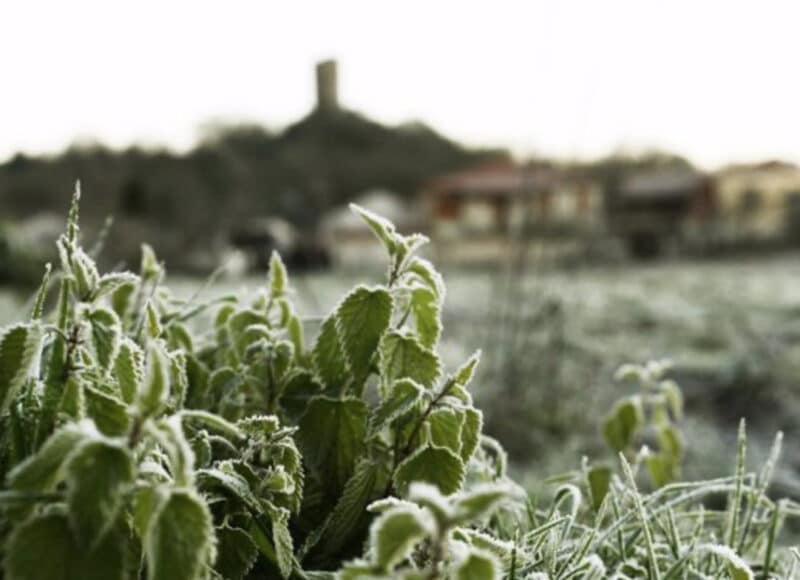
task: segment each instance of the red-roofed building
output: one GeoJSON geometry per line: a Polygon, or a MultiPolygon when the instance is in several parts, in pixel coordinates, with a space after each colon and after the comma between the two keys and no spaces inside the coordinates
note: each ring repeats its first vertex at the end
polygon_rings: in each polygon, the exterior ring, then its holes
{"type": "Polygon", "coordinates": [[[548,166],[518,165],[511,163],[497,163],[473,168],[433,179],[423,191],[422,196],[429,223],[428,230],[436,248],[445,251],[444,257],[460,261],[491,261],[508,253],[512,241],[522,239],[576,240],[602,227],[603,215],[602,191],[599,185],[548,166]]]}

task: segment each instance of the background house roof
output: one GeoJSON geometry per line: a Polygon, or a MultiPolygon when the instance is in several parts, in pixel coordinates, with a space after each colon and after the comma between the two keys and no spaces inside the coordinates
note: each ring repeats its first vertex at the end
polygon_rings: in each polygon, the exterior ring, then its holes
{"type": "Polygon", "coordinates": [[[426,190],[427,195],[447,195],[451,194],[485,196],[505,196],[523,191],[531,191],[548,189],[554,185],[558,177],[555,170],[551,168],[531,167],[524,167],[508,164],[492,164],[445,175],[433,181],[426,190]]]}

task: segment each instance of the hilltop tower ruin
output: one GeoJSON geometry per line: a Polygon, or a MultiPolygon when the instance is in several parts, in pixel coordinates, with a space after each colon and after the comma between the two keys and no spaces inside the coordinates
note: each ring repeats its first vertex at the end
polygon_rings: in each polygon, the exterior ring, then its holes
{"type": "Polygon", "coordinates": [[[331,112],[339,110],[338,91],[337,64],[336,60],[327,60],[317,63],[316,68],[317,106],[317,111],[331,112]]]}

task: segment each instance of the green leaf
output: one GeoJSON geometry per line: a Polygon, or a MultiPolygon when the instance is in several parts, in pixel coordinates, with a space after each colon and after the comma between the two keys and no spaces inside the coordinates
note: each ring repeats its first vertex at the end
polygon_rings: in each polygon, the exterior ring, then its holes
{"type": "MultiPolygon", "coordinates": [[[[335,574],[330,576],[313,577],[313,580],[390,580],[389,576],[380,573],[376,570],[374,565],[359,558],[358,560],[347,562],[344,567],[335,574]]],[[[397,580],[422,580],[422,578],[417,578],[409,577],[405,576],[397,576],[397,580]]],[[[395,580],[395,578],[390,579],[395,580]]]]}
{"type": "Polygon", "coordinates": [[[393,224],[388,220],[370,211],[355,204],[351,203],[349,207],[356,215],[362,218],[385,247],[389,255],[393,256],[396,252],[399,241],[393,224]]]}
{"type": "Polygon", "coordinates": [[[68,378],[64,386],[61,400],[59,403],[58,411],[62,418],[67,418],[77,422],[85,417],[85,403],[84,388],[86,384],[79,376],[73,375],[68,378]]]}
{"type": "Polygon", "coordinates": [[[39,373],[39,366],[44,335],[44,327],[38,323],[28,323],[7,327],[0,335],[0,415],[4,414],[14,397],[25,382],[30,378],[36,378],[39,373]]]}
{"type": "Polygon", "coordinates": [[[104,540],[91,552],[82,549],[72,532],[65,516],[57,513],[50,513],[30,519],[15,529],[8,541],[4,567],[6,580],[123,580],[127,576],[124,565],[125,555],[125,545],[122,537],[117,532],[107,534],[104,540]]]}
{"type": "MultiPolygon", "coordinates": [[[[285,328],[288,323],[293,311],[292,306],[288,299],[285,297],[279,297],[275,299],[273,304],[277,307],[279,314],[277,326],[285,328]]],[[[265,310],[269,303],[269,299],[264,305],[265,310]]]]}
{"type": "Polygon", "coordinates": [[[213,401],[218,401],[232,395],[242,386],[244,379],[241,373],[237,373],[232,367],[227,366],[223,366],[215,369],[210,375],[208,379],[208,385],[209,399],[213,401]]]}
{"type": "Polygon", "coordinates": [[[76,568],[77,553],[81,549],[74,543],[74,539],[66,521],[62,516],[53,514],[31,519],[17,528],[10,538],[6,553],[5,566],[6,575],[12,580],[66,580],[70,577],[70,569],[76,568]]]}
{"type": "Polygon", "coordinates": [[[144,543],[149,580],[198,580],[204,567],[213,563],[215,558],[215,543],[211,515],[204,501],[194,492],[184,489],[174,489],[157,509],[150,521],[144,543]]]}
{"type": "Polygon", "coordinates": [[[659,449],[661,452],[671,456],[678,460],[682,457],[684,445],[682,436],[679,430],[673,425],[669,424],[659,428],[657,434],[659,445],[659,449]]]}
{"type": "Polygon", "coordinates": [[[54,487],[62,477],[61,467],[67,457],[84,439],[98,436],[97,431],[91,421],[83,421],[79,423],[70,423],[54,433],[44,444],[36,454],[14,468],[9,475],[9,486],[15,490],[30,492],[43,492],[48,491],[54,487]]]}
{"type": "Polygon", "coordinates": [[[317,558],[322,560],[335,555],[361,530],[361,522],[367,521],[369,517],[366,508],[372,498],[378,475],[378,466],[372,461],[368,459],[361,459],[357,465],[334,509],[324,524],[324,528],[318,539],[317,543],[320,547],[316,554],[317,558]]]}
{"type": "Polygon", "coordinates": [[[120,345],[114,368],[114,373],[117,380],[121,396],[126,403],[132,403],[135,399],[144,382],[145,367],[144,354],[140,347],[135,342],[125,337],[121,342],[120,345]]]}
{"type": "Polygon", "coordinates": [[[486,552],[478,551],[473,548],[468,555],[457,567],[455,573],[456,580],[492,580],[500,578],[499,571],[499,567],[494,557],[486,552]]]}
{"type": "Polygon", "coordinates": [[[305,358],[304,351],[305,353],[304,332],[302,322],[299,317],[292,315],[288,319],[286,326],[288,336],[293,346],[296,360],[301,361],[305,358]]]}
{"type": "MultiPolygon", "coordinates": [[[[195,469],[210,467],[213,460],[214,450],[212,446],[210,434],[206,430],[202,429],[192,436],[189,441],[195,460],[195,469]]],[[[214,440],[221,443],[221,438],[214,440]]]]}
{"type": "Polygon", "coordinates": [[[112,395],[100,391],[90,386],[86,386],[83,390],[86,412],[88,416],[92,419],[103,434],[110,436],[123,436],[128,432],[130,425],[130,419],[127,406],[120,400],[112,395]]]}
{"type": "Polygon", "coordinates": [[[336,391],[344,384],[347,378],[347,368],[341,344],[336,328],[336,318],[334,313],[324,321],[312,352],[312,359],[317,373],[322,381],[329,390],[336,391]]]}
{"type": "MultiPolygon", "coordinates": [[[[122,287],[128,285],[134,287],[139,281],[139,277],[133,273],[127,272],[118,272],[103,275],[99,281],[94,296],[95,300],[107,294],[112,294],[122,287]]],[[[118,316],[121,313],[117,312],[118,316]]]]}
{"type": "Polygon", "coordinates": [[[422,482],[413,482],[409,487],[408,496],[408,500],[420,507],[427,509],[437,524],[437,529],[441,531],[450,528],[454,522],[454,509],[447,497],[442,494],[437,486],[422,482]]]}
{"type": "Polygon", "coordinates": [[[194,454],[184,434],[180,415],[174,415],[168,418],[160,420],[149,427],[149,433],[155,437],[162,449],[168,457],[170,462],[170,471],[177,486],[192,486],[194,477],[194,454]]]}
{"type": "Polygon", "coordinates": [[[282,508],[270,509],[270,514],[272,533],[272,537],[276,558],[276,562],[283,578],[289,578],[294,567],[293,540],[288,525],[290,514],[288,510],[282,508]]]}
{"type": "Polygon", "coordinates": [[[292,366],[294,358],[294,346],[290,341],[282,340],[271,344],[266,348],[269,355],[269,360],[276,382],[281,384],[285,376],[292,366]]]}
{"type": "Polygon", "coordinates": [[[40,407],[38,398],[33,397],[33,389],[26,392],[21,392],[9,407],[6,431],[7,456],[6,461],[9,466],[17,465],[35,451],[35,438],[37,423],[40,416],[40,407]]]}
{"type": "Polygon", "coordinates": [[[225,303],[218,309],[214,318],[214,327],[218,330],[223,330],[225,327],[231,315],[237,310],[235,304],[239,302],[235,299],[232,303],[225,303]]]}
{"type": "Polygon", "coordinates": [[[84,443],[70,457],[65,467],[67,486],[67,502],[70,522],[79,542],[87,548],[93,548],[115,524],[117,517],[125,500],[125,494],[132,485],[135,475],[133,459],[129,451],[121,444],[109,439],[102,439],[84,443]]]}
{"type": "Polygon", "coordinates": [[[151,339],[158,339],[163,334],[163,327],[161,323],[161,318],[151,299],[146,305],[145,311],[146,315],[146,322],[145,326],[147,330],[147,336],[151,339]]]}
{"type": "Polygon", "coordinates": [[[217,433],[234,441],[242,439],[246,436],[244,432],[239,427],[220,416],[206,411],[198,410],[183,410],[178,413],[181,419],[182,423],[199,424],[213,432],[217,433]]]}
{"type": "Polygon", "coordinates": [[[140,277],[145,281],[153,281],[160,277],[162,268],[152,247],[148,244],[145,243],[141,245],[140,277]]]}
{"type": "Polygon", "coordinates": [[[59,299],[57,309],[57,327],[60,332],[55,335],[49,349],[49,357],[42,400],[42,409],[37,427],[35,441],[38,446],[51,434],[55,421],[58,406],[62,395],[64,378],[67,373],[66,362],[67,340],[64,334],[68,332],[68,326],[71,320],[72,312],[70,294],[71,281],[69,277],[63,275],[60,282],[59,299]]]}
{"type": "Polygon", "coordinates": [[[660,452],[658,453],[652,453],[646,457],[645,461],[647,469],[653,483],[657,487],[662,487],[676,480],[679,469],[679,465],[674,456],[666,453],[660,452]]]}
{"type": "Polygon", "coordinates": [[[91,327],[92,342],[95,355],[101,371],[107,370],[115,360],[120,346],[122,331],[119,319],[112,309],[100,308],[95,308],[88,313],[87,318],[91,327]]]}
{"type": "Polygon", "coordinates": [[[366,378],[370,371],[370,366],[381,339],[389,326],[392,310],[392,300],[388,291],[381,287],[369,288],[365,286],[359,286],[350,293],[338,307],[336,313],[336,329],[355,384],[360,385],[366,378]]]}
{"type": "Polygon", "coordinates": [[[31,315],[31,320],[36,321],[41,319],[44,312],[44,305],[50,285],[50,280],[52,269],[52,264],[48,262],[45,265],[45,270],[39,287],[36,293],[31,315]]]}
{"type": "Polygon", "coordinates": [[[322,395],[311,400],[308,409],[301,419],[296,437],[304,459],[317,473],[332,497],[338,497],[354,471],[356,459],[364,453],[366,436],[367,407],[361,399],[352,398],[337,400],[322,395]]]}
{"type": "Polygon", "coordinates": [[[159,507],[165,498],[169,488],[165,486],[155,485],[146,487],[142,486],[137,487],[133,493],[132,504],[133,505],[131,522],[133,529],[140,538],[144,538],[153,515],[159,507]]]}
{"type": "Polygon", "coordinates": [[[593,507],[598,511],[609,491],[612,474],[612,470],[607,466],[597,466],[590,469],[587,474],[588,484],[593,507]]]}
{"type": "Polygon", "coordinates": [[[434,352],[424,347],[412,336],[393,331],[385,335],[381,345],[381,374],[386,381],[391,382],[403,378],[409,378],[426,387],[431,388],[438,379],[441,371],[440,361],[434,352]]]}
{"type": "Polygon", "coordinates": [[[665,380],[660,382],[659,388],[664,395],[672,415],[676,420],[680,420],[683,415],[683,406],[684,404],[682,391],[678,385],[673,380],[665,380]]]}
{"type": "Polygon", "coordinates": [[[170,384],[170,363],[163,342],[158,340],[151,340],[147,348],[146,371],[144,383],[139,395],[137,403],[141,412],[145,416],[157,415],[163,408],[169,396],[170,384]]]}
{"type": "Polygon", "coordinates": [[[474,488],[457,499],[455,503],[455,508],[456,516],[460,522],[466,523],[475,522],[488,515],[501,503],[509,497],[509,491],[506,487],[499,485],[485,484],[474,488]]]}
{"type": "Polygon", "coordinates": [[[251,437],[265,441],[270,440],[273,436],[281,427],[278,417],[271,415],[252,415],[237,422],[237,426],[245,433],[251,437]]]}
{"type": "Polygon", "coordinates": [[[397,242],[396,245],[397,250],[394,259],[397,269],[402,268],[404,269],[409,257],[413,255],[421,247],[430,241],[427,236],[417,233],[413,233],[407,236],[398,234],[396,237],[397,242]]]}
{"type": "Polygon", "coordinates": [[[227,525],[216,529],[217,545],[218,554],[215,569],[225,580],[243,580],[247,574],[254,566],[258,556],[258,549],[249,534],[240,528],[231,527],[227,525]]]}
{"type": "Polygon", "coordinates": [[[399,465],[394,477],[395,487],[404,495],[407,491],[411,483],[417,481],[426,482],[438,487],[441,492],[446,495],[457,492],[462,486],[465,474],[465,466],[459,457],[449,449],[429,446],[421,448],[407,458],[399,465]]]}
{"type": "Polygon", "coordinates": [[[442,277],[435,269],[431,262],[423,258],[415,257],[408,263],[407,271],[412,274],[434,292],[439,301],[443,301],[445,294],[445,286],[442,277]]]}
{"type": "Polygon", "coordinates": [[[428,424],[430,428],[431,442],[434,446],[448,448],[456,454],[460,456],[461,448],[462,447],[461,438],[462,427],[464,423],[465,417],[464,413],[451,408],[442,407],[434,410],[428,417],[428,424]]]}
{"type": "Polygon", "coordinates": [[[186,407],[193,408],[204,407],[209,385],[209,379],[210,373],[207,365],[194,355],[188,355],[187,360],[186,369],[189,385],[186,396],[186,407]]]}
{"type": "Polygon", "coordinates": [[[641,405],[638,398],[627,398],[618,402],[604,421],[603,426],[603,434],[608,445],[615,451],[619,452],[624,450],[630,446],[634,436],[643,422],[641,405]]]}
{"type": "Polygon", "coordinates": [[[477,350],[453,375],[453,381],[455,385],[464,388],[468,386],[474,376],[475,371],[480,361],[481,352],[477,350]]]}
{"type": "Polygon", "coordinates": [[[254,513],[260,513],[262,508],[260,500],[256,496],[246,478],[237,472],[230,461],[218,462],[214,468],[197,470],[197,480],[199,488],[205,492],[213,491],[215,488],[224,490],[225,494],[232,497],[254,513]]]}
{"type": "Polygon", "coordinates": [[[408,557],[415,545],[427,536],[431,531],[431,523],[425,519],[425,514],[422,510],[403,506],[399,506],[380,515],[372,525],[370,535],[373,554],[373,560],[376,566],[385,571],[391,571],[394,567],[408,557]]]}
{"type": "Polygon", "coordinates": [[[480,443],[483,421],[483,416],[481,411],[471,407],[463,408],[464,416],[464,422],[462,427],[461,440],[462,445],[460,455],[463,462],[467,464],[480,443]]]}
{"type": "Polygon", "coordinates": [[[132,306],[134,297],[139,287],[139,281],[135,282],[124,283],[112,292],[109,302],[112,308],[120,319],[125,320],[129,314],[132,306]]]}
{"type": "Polygon", "coordinates": [[[269,268],[270,290],[270,294],[273,298],[277,298],[283,296],[287,289],[288,281],[288,277],[285,266],[278,252],[274,250],[271,255],[269,268]]]}
{"type": "Polygon", "coordinates": [[[264,313],[250,309],[244,309],[235,312],[228,317],[226,322],[226,326],[229,337],[234,347],[234,351],[239,360],[243,360],[249,346],[254,342],[269,334],[269,321],[264,313]]]}
{"type": "Polygon", "coordinates": [[[181,350],[188,354],[194,353],[194,339],[188,326],[184,323],[173,320],[168,325],[166,329],[168,346],[170,350],[181,350]]]}
{"type": "Polygon", "coordinates": [[[75,289],[78,299],[82,301],[88,301],[92,299],[98,288],[100,277],[95,262],[86,254],[82,248],[78,247],[72,251],[71,261],[69,270],[75,282],[75,289]]]}
{"type": "Polygon", "coordinates": [[[440,306],[439,300],[433,290],[423,287],[416,287],[411,292],[410,305],[417,333],[421,344],[427,348],[434,348],[439,339],[442,329],[440,306]]]}
{"type": "Polygon", "coordinates": [[[168,354],[169,373],[170,381],[169,404],[170,408],[175,408],[180,409],[184,406],[189,385],[186,368],[187,367],[186,354],[182,351],[175,351],[168,354]]]}
{"type": "Polygon", "coordinates": [[[402,379],[395,382],[384,400],[375,409],[370,417],[369,428],[370,435],[375,435],[392,422],[409,412],[421,400],[423,388],[410,379],[402,379]]]}
{"type": "Polygon", "coordinates": [[[287,417],[294,422],[298,421],[306,410],[311,399],[322,393],[322,386],[309,371],[302,370],[292,374],[287,381],[280,398],[280,403],[287,417]]]}
{"type": "MultiPolygon", "coordinates": [[[[511,564],[514,560],[514,555],[518,547],[512,542],[501,540],[490,534],[474,528],[459,528],[454,536],[459,539],[463,539],[474,548],[494,556],[501,565],[502,572],[510,577],[515,577],[516,567],[511,564]]],[[[590,578],[605,578],[604,573],[597,576],[584,576],[587,580],[590,578]]],[[[535,576],[528,576],[527,580],[535,580],[535,576]]],[[[518,561],[516,566],[519,566],[518,561]]]]}

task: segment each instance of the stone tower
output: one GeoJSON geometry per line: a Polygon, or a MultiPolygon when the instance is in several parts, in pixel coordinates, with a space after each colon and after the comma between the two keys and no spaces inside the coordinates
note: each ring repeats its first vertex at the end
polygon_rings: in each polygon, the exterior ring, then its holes
{"type": "Polygon", "coordinates": [[[317,110],[327,112],[339,110],[338,93],[337,68],[337,62],[334,60],[326,60],[317,64],[316,69],[317,103],[317,110]]]}

